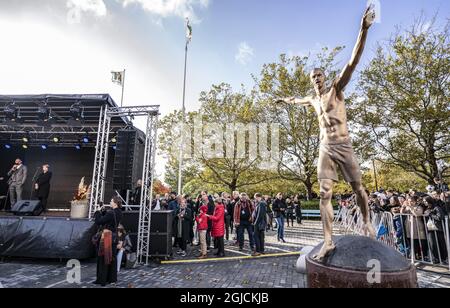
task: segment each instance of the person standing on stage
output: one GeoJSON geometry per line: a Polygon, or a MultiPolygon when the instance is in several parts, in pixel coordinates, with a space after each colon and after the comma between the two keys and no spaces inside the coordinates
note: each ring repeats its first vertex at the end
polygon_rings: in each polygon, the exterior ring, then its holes
{"type": "Polygon", "coordinates": [[[23,164],[22,160],[17,158],[14,165],[8,173],[9,178],[8,182],[10,199],[11,203],[11,207],[13,207],[17,201],[21,201],[22,199],[23,186],[27,178],[27,167],[23,164]]]}
{"type": "Polygon", "coordinates": [[[134,205],[140,205],[141,203],[141,199],[142,185],[142,181],[143,180],[139,179],[136,184],[136,186],[133,192],[132,197],[134,205]]]}
{"type": "Polygon", "coordinates": [[[49,171],[49,166],[50,165],[46,164],[42,166],[42,172],[38,177],[35,183],[35,190],[36,196],[40,201],[42,205],[43,210],[45,213],[47,206],[47,201],[49,196],[50,188],[50,183],[52,176],[52,172],[49,171]]]}

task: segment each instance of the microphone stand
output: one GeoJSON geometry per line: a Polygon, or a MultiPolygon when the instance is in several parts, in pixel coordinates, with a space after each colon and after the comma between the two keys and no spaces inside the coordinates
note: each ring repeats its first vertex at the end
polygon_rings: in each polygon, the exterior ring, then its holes
{"type": "Polygon", "coordinates": [[[30,199],[28,200],[32,200],[32,195],[33,195],[35,180],[36,182],[37,178],[40,167],[37,167],[37,168],[34,175],[32,179],[31,188],[30,195],[30,199]]]}
{"type": "MultiPolygon", "coordinates": [[[[8,187],[6,197],[4,203],[4,207],[3,205],[2,211],[7,212],[7,204],[9,196],[10,191],[9,188],[9,184],[8,187]]],[[[12,206],[11,207],[12,209],[12,206]]]]}

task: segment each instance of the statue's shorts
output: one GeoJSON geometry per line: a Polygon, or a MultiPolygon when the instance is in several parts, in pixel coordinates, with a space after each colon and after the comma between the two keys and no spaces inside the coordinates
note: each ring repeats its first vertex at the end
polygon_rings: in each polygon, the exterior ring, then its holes
{"type": "Polygon", "coordinates": [[[361,170],[350,140],[348,142],[337,144],[321,144],[319,153],[318,170],[318,180],[331,180],[338,182],[337,166],[339,166],[344,178],[347,183],[360,182],[362,177],[361,170]]]}

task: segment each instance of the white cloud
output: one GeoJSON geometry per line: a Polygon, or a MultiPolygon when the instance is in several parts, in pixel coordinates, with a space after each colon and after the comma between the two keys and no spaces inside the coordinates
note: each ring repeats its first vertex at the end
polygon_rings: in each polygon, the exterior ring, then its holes
{"type": "Polygon", "coordinates": [[[253,59],[254,55],[254,50],[245,42],[241,42],[238,47],[238,51],[236,55],[235,56],[236,61],[243,65],[247,65],[253,59]]]}
{"type": "Polygon", "coordinates": [[[102,17],[107,15],[107,9],[105,4],[103,0],[67,0],[67,7],[72,10],[77,10],[84,13],[91,13],[95,15],[95,16],[102,17]]]}
{"type": "Polygon", "coordinates": [[[160,17],[168,17],[175,16],[183,18],[188,17],[194,22],[198,22],[199,21],[196,15],[195,10],[197,8],[207,8],[209,4],[209,0],[118,0],[123,2],[124,7],[132,4],[136,4],[140,5],[143,9],[151,13],[160,17]]]}

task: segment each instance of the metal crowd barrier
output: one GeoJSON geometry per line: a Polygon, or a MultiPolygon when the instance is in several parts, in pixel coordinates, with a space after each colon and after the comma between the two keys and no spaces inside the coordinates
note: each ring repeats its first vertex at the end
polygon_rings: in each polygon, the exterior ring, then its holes
{"type": "MultiPolygon", "coordinates": [[[[448,260],[448,253],[450,250],[449,219],[447,215],[443,221],[433,221],[438,230],[429,230],[428,224],[431,218],[422,215],[404,214],[393,214],[389,212],[382,212],[376,213],[371,211],[371,222],[376,232],[376,238],[385,244],[396,249],[412,262],[413,264],[417,262],[430,265],[439,264],[448,267],[450,272],[450,266],[448,260]]],[[[338,232],[346,234],[358,234],[362,235],[363,219],[358,207],[341,207],[335,218],[334,225],[338,232]]]]}

